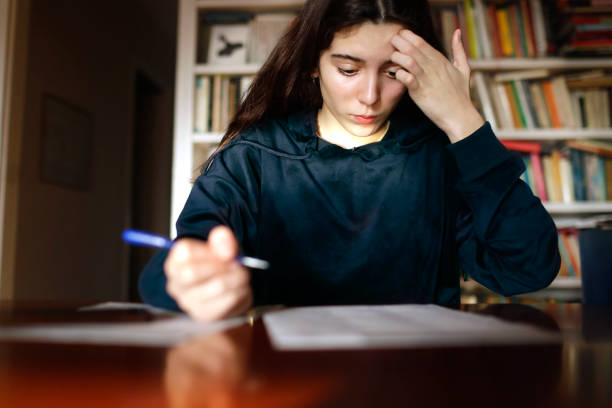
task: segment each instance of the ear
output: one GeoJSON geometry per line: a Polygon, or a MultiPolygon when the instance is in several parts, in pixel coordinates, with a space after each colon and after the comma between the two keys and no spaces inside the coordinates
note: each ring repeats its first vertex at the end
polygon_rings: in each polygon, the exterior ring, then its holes
{"type": "Polygon", "coordinates": [[[319,77],[319,71],[317,67],[311,74],[311,78],[313,78],[314,79],[319,77]]]}

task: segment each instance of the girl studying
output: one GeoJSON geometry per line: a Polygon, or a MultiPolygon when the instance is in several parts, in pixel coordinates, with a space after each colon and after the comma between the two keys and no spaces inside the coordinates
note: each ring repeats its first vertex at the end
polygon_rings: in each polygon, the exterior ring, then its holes
{"type": "Polygon", "coordinates": [[[426,0],[308,0],[259,72],[215,153],[203,166],[177,223],[177,237],[170,249],[159,252],[142,271],[139,290],[144,301],[157,306],[182,310],[199,320],[208,321],[242,314],[254,305],[278,304],[291,305],[420,303],[459,304],[459,279],[468,276],[504,296],[543,289],[554,279],[559,268],[556,228],[550,216],[519,175],[525,170],[521,158],[505,149],[471,102],[469,90],[470,69],[458,29],[452,37],[452,63],[442,54],[426,0]],[[266,270],[249,269],[236,260],[239,254],[265,259],[271,266],[266,270]]]}

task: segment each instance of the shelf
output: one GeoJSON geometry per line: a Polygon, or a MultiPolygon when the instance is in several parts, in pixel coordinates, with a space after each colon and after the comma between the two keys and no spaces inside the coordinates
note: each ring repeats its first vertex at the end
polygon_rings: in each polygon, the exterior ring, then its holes
{"type": "Polygon", "coordinates": [[[576,214],[599,213],[608,213],[612,212],[612,202],[605,201],[607,202],[586,202],[564,203],[558,203],[542,202],[547,211],[552,214],[576,214]]]}
{"type": "Polygon", "coordinates": [[[220,143],[223,136],[223,133],[197,133],[193,135],[193,142],[197,144],[201,144],[220,143]]]}
{"type": "MultiPolygon", "coordinates": [[[[480,60],[470,60],[470,65],[473,71],[500,71],[528,69],[550,69],[554,70],[567,69],[575,70],[586,69],[594,69],[601,68],[612,69],[612,58],[599,59],[591,58],[586,59],[552,58],[533,59],[517,58],[504,58],[502,59],[480,60]]],[[[194,66],[194,73],[201,75],[227,74],[234,75],[255,75],[261,66],[260,64],[252,64],[230,65],[227,66],[219,65],[198,64],[194,66]]]]}
{"type": "Polygon", "coordinates": [[[509,58],[487,59],[470,59],[469,64],[472,70],[487,71],[503,71],[510,70],[533,69],[569,70],[592,69],[603,68],[612,69],[612,58],[573,58],[552,57],[548,58],[509,58]]]}
{"type": "Polygon", "coordinates": [[[612,128],[594,129],[550,129],[496,129],[495,133],[499,139],[507,139],[544,140],[578,139],[612,139],[612,128]]]}
{"type": "Polygon", "coordinates": [[[261,67],[261,64],[254,63],[254,64],[221,65],[217,65],[201,64],[195,65],[193,72],[197,75],[255,75],[261,67]]]}

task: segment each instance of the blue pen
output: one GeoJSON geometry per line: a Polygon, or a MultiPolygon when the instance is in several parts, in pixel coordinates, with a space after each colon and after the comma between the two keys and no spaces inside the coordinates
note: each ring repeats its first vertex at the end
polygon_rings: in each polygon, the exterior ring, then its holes
{"type": "MultiPolygon", "coordinates": [[[[146,246],[164,249],[169,249],[172,245],[172,241],[164,236],[134,229],[127,229],[122,232],[122,237],[125,242],[133,245],[146,246]]],[[[261,269],[268,269],[270,265],[268,261],[252,257],[242,255],[238,255],[236,259],[239,263],[248,268],[261,269]]]]}

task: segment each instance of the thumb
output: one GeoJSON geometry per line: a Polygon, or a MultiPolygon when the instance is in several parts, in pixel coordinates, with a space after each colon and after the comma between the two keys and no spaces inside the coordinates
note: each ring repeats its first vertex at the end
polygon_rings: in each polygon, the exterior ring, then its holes
{"type": "Polygon", "coordinates": [[[229,261],[236,257],[238,250],[238,243],[231,229],[224,225],[220,225],[212,229],[209,234],[208,242],[213,253],[222,261],[229,261]]]}
{"type": "Polygon", "coordinates": [[[462,42],[461,35],[462,34],[460,29],[456,29],[453,34],[452,43],[453,61],[453,65],[461,72],[465,75],[469,75],[470,69],[467,56],[462,42]]]}

